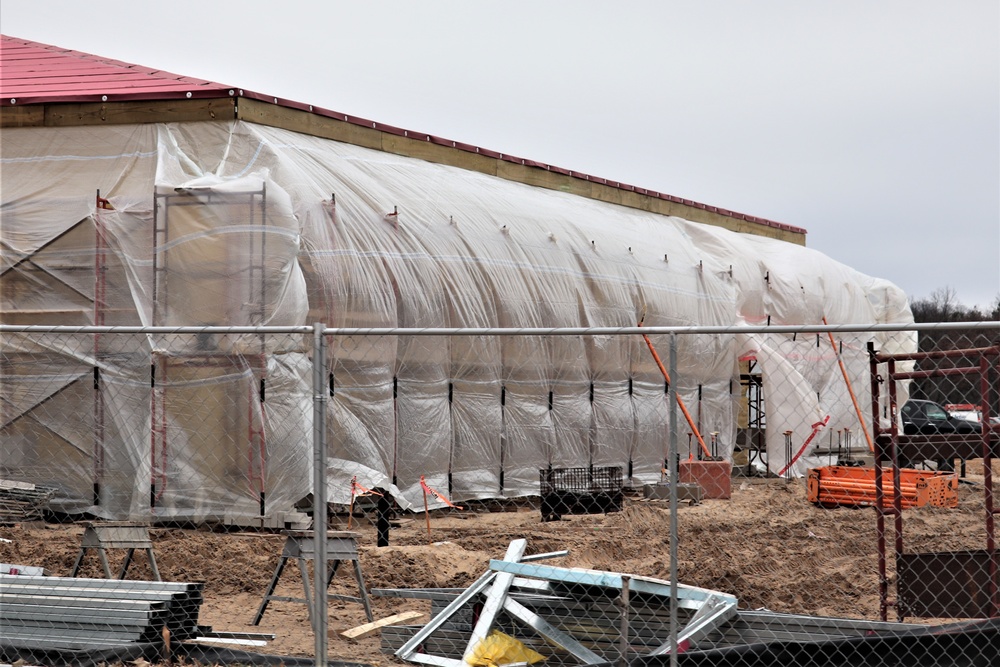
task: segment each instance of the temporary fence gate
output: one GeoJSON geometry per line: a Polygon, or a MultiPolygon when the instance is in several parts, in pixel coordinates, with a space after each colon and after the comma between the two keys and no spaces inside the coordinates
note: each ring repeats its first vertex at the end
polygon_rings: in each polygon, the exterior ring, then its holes
{"type": "Polygon", "coordinates": [[[904,354],[878,354],[870,344],[873,420],[875,427],[875,475],[877,527],[879,552],[880,610],[882,620],[887,620],[888,608],[894,606],[900,622],[908,616],[936,618],[1000,617],[1000,555],[996,546],[995,521],[1000,509],[995,507],[992,462],[1000,453],[1000,429],[991,428],[991,416],[995,410],[1000,392],[1000,346],[904,354]],[[983,504],[986,547],[980,551],[917,553],[905,551],[904,544],[900,461],[934,460],[939,461],[969,460],[979,458],[983,461],[983,504]],[[979,433],[944,432],[929,434],[899,432],[896,386],[899,381],[949,376],[970,376],[978,378],[979,397],[973,402],[979,407],[983,426],[979,433]],[[949,359],[972,359],[971,364],[923,370],[904,370],[899,367],[904,362],[949,359]],[[894,601],[889,596],[887,519],[891,520],[898,592],[894,601]],[[888,388],[890,424],[889,429],[881,429],[879,400],[882,384],[888,388]],[[892,489],[884,489],[883,466],[890,464],[892,489]]]}

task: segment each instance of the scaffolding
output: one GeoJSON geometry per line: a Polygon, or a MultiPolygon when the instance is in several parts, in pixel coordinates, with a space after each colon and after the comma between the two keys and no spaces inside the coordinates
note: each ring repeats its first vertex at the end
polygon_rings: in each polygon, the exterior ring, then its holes
{"type": "MultiPolygon", "coordinates": [[[[167,492],[168,469],[171,464],[170,438],[171,386],[231,375],[250,376],[246,383],[245,416],[230,415],[231,423],[245,422],[246,437],[242,444],[233,442],[232,456],[204,462],[226,467],[222,477],[232,478],[257,500],[260,517],[267,515],[267,463],[266,414],[267,350],[264,335],[256,335],[256,343],[220,341],[208,334],[197,338],[193,347],[185,342],[165,340],[166,344],[154,344],[151,354],[150,383],[150,452],[151,458],[150,507],[155,511],[167,492]],[[244,464],[236,466],[234,460],[244,459],[244,464]]],[[[247,241],[230,255],[214,258],[234,274],[218,306],[220,322],[202,322],[207,325],[240,323],[251,327],[267,324],[267,251],[268,217],[266,188],[263,184],[260,189],[236,192],[220,192],[209,189],[180,188],[172,192],[154,194],[152,241],[152,326],[160,326],[187,323],[188,313],[171,301],[171,253],[176,252],[182,240],[172,236],[172,219],[180,215],[201,220],[235,220],[242,224],[226,228],[238,230],[247,241]]],[[[212,434],[220,440],[235,438],[234,430],[212,434]]],[[[225,399],[231,410],[239,410],[242,401],[225,399]]]]}
{"type": "MultiPolygon", "coordinates": [[[[101,487],[104,478],[105,450],[105,405],[101,384],[102,351],[100,334],[93,334],[93,409],[94,413],[93,426],[94,435],[93,454],[93,504],[98,507],[101,503],[101,487]]],[[[93,215],[93,223],[95,235],[94,260],[93,321],[96,326],[106,325],[107,297],[107,257],[109,250],[106,233],[98,215],[93,215]]],[[[96,209],[113,210],[111,203],[96,190],[96,209]]]]}
{"type": "Polygon", "coordinates": [[[749,359],[740,375],[740,392],[741,412],[737,435],[737,444],[747,451],[746,476],[753,475],[753,463],[754,459],[765,466],[766,473],[770,475],[770,468],[767,461],[765,436],[766,420],[764,399],[763,376],[755,359],[749,359]]]}

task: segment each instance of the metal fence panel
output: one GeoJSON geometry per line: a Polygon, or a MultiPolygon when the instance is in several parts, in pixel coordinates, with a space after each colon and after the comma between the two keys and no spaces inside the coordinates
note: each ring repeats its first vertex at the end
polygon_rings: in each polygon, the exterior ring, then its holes
{"type": "Polygon", "coordinates": [[[165,627],[176,651],[191,656],[194,636],[268,641],[264,650],[313,660],[406,661],[451,666],[474,654],[485,662],[525,662],[537,652],[551,664],[629,663],[694,665],[989,664],[1000,643],[1000,572],[995,535],[996,457],[1000,452],[1000,353],[997,322],[926,325],[573,329],[327,329],[322,326],[285,328],[0,327],[0,563],[0,633],[4,656],[112,646],[123,656],[163,657],[165,627]],[[333,543],[338,569],[315,568],[333,543]],[[357,640],[339,634],[356,626],[357,640]]]}

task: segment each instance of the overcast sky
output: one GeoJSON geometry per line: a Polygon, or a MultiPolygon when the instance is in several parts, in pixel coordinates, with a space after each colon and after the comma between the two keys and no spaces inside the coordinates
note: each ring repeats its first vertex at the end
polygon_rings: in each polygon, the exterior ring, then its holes
{"type": "Polygon", "coordinates": [[[337,2],[178,0],[158,4],[136,0],[2,0],[0,28],[4,34],[83,51],[311,104],[807,228],[807,245],[865,273],[890,280],[916,299],[950,287],[963,304],[987,306],[1000,296],[1000,8],[996,0],[870,2],[734,1],[672,2],[506,1],[337,2]]]}

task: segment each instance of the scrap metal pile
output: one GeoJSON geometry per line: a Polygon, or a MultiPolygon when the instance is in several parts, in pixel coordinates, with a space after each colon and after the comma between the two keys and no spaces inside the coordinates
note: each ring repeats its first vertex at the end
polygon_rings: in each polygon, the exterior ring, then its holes
{"type": "Polygon", "coordinates": [[[727,593],[678,584],[675,589],[669,582],[646,577],[590,569],[556,567],[538,562],[567,554],[563,552],[524,556],[526,540],[513,541],[504,560],[491,560],[489,570],[467,589],[373,589],[376,596],[427,599],[431,604],[432,621],[423,626],[391,626],[382,628],[382,651],[411,662],[444,667],[480,664],[484,644],[498,640],[517,650],[518,662],[534,662],[520,656],[535,655],[547,665],[597,665],[625,660],[634,664],[665,664],[675,647],[684,664],[713,664],[712,660],[737,653],[754,665],[752,657],[774,656],[792,649],[843,658],[845,665],[859,656],[929,643],[969,645],[972,656],[978,643],[1000,642],[1000,620],[934,626],[777,613],[766,610],[738,610],[736,597],[727,593]]]}
{"type": "Polygon", "coordinates": [[[9,525],[20,522],[42,520],[44,510],[48,507],[48,503],[55,490],[51,488],[28,483],[0,479],[0,525],[9,525]]]}

